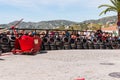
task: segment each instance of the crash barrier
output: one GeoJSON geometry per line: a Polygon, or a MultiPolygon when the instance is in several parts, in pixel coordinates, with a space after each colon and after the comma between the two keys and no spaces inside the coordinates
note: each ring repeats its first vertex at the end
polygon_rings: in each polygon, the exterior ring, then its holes
{"type": "MultiPolygon", "coordinates": [[[[44,37],[43,36],[42,41],[41,50],[62,50],[77,49],[120,49],[120,40],[112,40],[98,41],[100,40],[96,41],[92,41],[88,39],[80,38],[73,39],[68,37],[62,37],[64,38],[57,37],[59,38],[50,37],[52,38],[44,37]]],[[[12,37],[5,36],[3,35],[0,39],[0,53],[1,51],[3,52],[7,52],[11,51],[14,47],[15,43],[15,36],[10,36],[12,37]]]]}
{"type": "Polygon", "coordinates": [[[13,49],[15,44],[16,37],[14,35],[10,37],[10,45],[11,49],[13,49]]]}
{"type": "Polygon", "coordinates": [[[116,41],[112,40],[106,41],[102,41],[102,42],[98,40],[96,43],[96,41],[92,41],[88,39],[84,39],[78,38],[74,39],[65,37],[63,38],[43,38],[42,41],[43,41],[42,44],[42,50],[57,50],[66,49],[64,50],[73,49],[120,49],[120,41],[118,40],[114,40],[116,41]]]}
{"type": "MultiPolygon", "coordinates": [[[[112,40],[106,41],[94,41],[88,40],[84,38],[81,38],[81,36],[85,36],[83,34],[84,31],[81,31],[81,33],[78,38],[74,39],[73,39],[69,37],[50,37],[49,33],[46,38],[46,34],[39,34],[43,36],[42,39],[41,51],[42,50],[57,50],[66,49],[64,50],[73,49],[120,49],[120,41],[116,40],[118,41],[113,41],[115,40],[111,41],[112,40]]],[[[8,52],[12,50],[13,49],[15,44],[15,40],[16,38],[14,34],[13,35],[11,34],[10,36],[2,35],[0,35],[0,51],[4,52],[8,52]]],[[[35,30],[35,33],[38,33],[36,32],[41,30],[40,29],[28,29],[28,32],[32,30],[33,31],[35,30]]],[[[70,34],[71,32],[72,34],[73,30],[69,30],[70,34]]],[[[27,32],[27,29],[18,29],[21,30],[26,30],[27,32]]],[[[63,35],[62,36],[65,34],[59,34],[59,36],[63,35]]],[[[78,30],[74,30],[74,31],[78,32],[78,30]]],[[[63,31],[64,33],[65,29],[64,31],[62,29],[61,31],[63,31]]],[[[48,31],[52,31],[54,30],[50,30],[48,31]]],[[[17,28],[16,30],[18,30],[17,28]]],[[[45,29],[44,31],[46,31],[45,29]]],[[[59,31],[61,30],[57,30],[59,31]]]]}
{"type": "Polygon", "coordinates": [[[15,39],[16,39],[14,35],[7,36],[6,34],[0,34],[0,52],[4,53],[9,52],[14,48],[15,43],[15,39]]]}
{"type": "MultiPolygon", "coordinates": [[[[102,41],[92,41],[88,39],[80,38],[73,39],[71,38],[66,37],[62,38],[53,38],[43,37],[42,40],[41,50],[62,50],[77,49],[120,49],[120,40],[111,40],[107,41],[109,40],[104,41],[100,42],[102,41]]],[[[4,37],[0,38],[0,51],[4,52],[8,52],[12,50],[14,48],[15,42],[15,38],[16,37],[12,36],[10,38],[6,36],[2,36],[4,37]]]]}
{"type": "Polygon", "coordinates": [[[26,37],[24,38],[23,39],[21,35],[18,39],[18,36],[16,40],[16,37],[13,35],[9,35],[1,34],[0,37],[0,54],[8,52],[12,52],[11,51],[16,53],[17,52],[22,52],[22,53],[26,51],[26,52],[30,51],[28,52],[32,52],[32,54],[36,54],[36,52],[41,50],[41,42],[42,42],[39,36],[35,35],[33,36],[35,37],[29,37],[31,36],[23,35],[26,37]],[[29,46],[32,51],[28,50],[29,46]],[[19,42],[15,42],[18,41],[19,40],[19,42]],[[33,40],[30,40],[31,39],[33,40]],[[32,41],[34,42],[31,42],[32,41]]]}
{"type": "Polygon", "coordinates": [[[10,45],[10,40],[7,36],[3,35],[0,39],[0,51],[5,52],[9,52],[11,48],[10,45]]]}

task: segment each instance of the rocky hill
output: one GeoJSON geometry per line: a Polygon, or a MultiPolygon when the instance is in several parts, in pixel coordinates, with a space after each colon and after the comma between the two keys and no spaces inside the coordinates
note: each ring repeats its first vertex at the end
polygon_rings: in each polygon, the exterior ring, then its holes
{"type": "MultiPolygon", "coordinates": [[[[48,21],[34,22],[22,22],[18,25],[20,29],[21,28],[29,28],[34,29],[32,28],[41,29],[53,29],[57,27],[65,25],[68,26],[73,24],[77,24],[77,22],[70,21],[64,20],[50,20],[52,21],[48,21]]],[[[13,21],[15,22],[12,22],[8,24],[1,24],[0,27],[8,27],[13,25],[17,23],[17,21],[13,21]]]]}
{"type": "Polygon", "coordinates": [[[96,20],[88,20],[81,22],[84,23],[95,23],[98,24],[96,23],[105,24],[108,22],[116,22],[117,20],[117,16],[110,16],[108,17],[104,17],[100,19],[96,20]]]}
{"type": "MultiPolygon", "coordinates": [[[[64,26],[68,26],[76,24],[90,23],[94,23],[99,24],[97,23],[104,24],[105,24],[110,21],[114,22],[118,19],[117,18],[116,16],[109,16],[111,17],[106,17],[96,20],[88,20],[81,22],[77,22],[65,20],[54,20],[48,21],[34,22],[22,22],[18,25],[20,29],[21,28],[29,28],[34,29],[32,28],[41,29],[53,29],[57,27],[64,26]]],[[[1,24],[0,27],[5,28],[5,27],[9,27],[15,24],[16,23],[18,22],[16,21],[12,22],[11,22],[7,24],[1,24]]]]}

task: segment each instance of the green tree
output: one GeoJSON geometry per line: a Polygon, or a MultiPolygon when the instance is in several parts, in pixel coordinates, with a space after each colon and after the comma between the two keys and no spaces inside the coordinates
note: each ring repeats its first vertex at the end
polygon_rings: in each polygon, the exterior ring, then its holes
{"type": "Polygon", "coordinates": [[[58,28],[55,29],[61,30],[65,30],[65,26],[63,25],[58,28]]]}
{"type": "Polygon", "coordinates": [[[81,27],[80,30],[83,31],[88,29],[87,25],[88,27],[88,24],[86,23],[81,23],[80,26],[81,27]]]}
{"type": "MultiPolygon", "coordinates": [[[[118,19],[118,23],[120,23],[120,0],[110,0],[112,4],[113,5],[105,4],[101,5],[97,8],[106,7],[106,9],[101,12],[100,15],[105,14],[108,12],[112,11],[117,12],[118,19]]],[[[120,35],[120,29],[118,27],[119,31],[118,29],[119,33],[119,37],[120,35]]],[[[120,25],[118,25],[119,26],[120,28],[120,25]]]]}

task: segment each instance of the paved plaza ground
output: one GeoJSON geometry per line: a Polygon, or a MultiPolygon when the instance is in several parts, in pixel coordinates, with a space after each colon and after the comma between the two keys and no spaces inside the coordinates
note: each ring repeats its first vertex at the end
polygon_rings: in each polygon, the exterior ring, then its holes
{"type": "Polygon", "coordinates": [[[76,78],[85,78],[85,80],[120,80],[120,50],[58,50],[54,51],[49,51],[43,52],[34,56],[28,55],[14,55],[0,56],[0,80],[73,80],[76,78]]]}

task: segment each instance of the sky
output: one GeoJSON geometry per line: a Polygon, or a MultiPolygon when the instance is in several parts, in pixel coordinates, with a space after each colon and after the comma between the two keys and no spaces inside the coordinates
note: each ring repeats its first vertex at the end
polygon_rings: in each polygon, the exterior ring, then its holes
{"type": "Polygon", "coordinates": [[[113,12],[111,12],[105,15],[99,16],[99,13],[105,8],[102,8],[98,9],[98,6],[102,4],[111,4],[110,1],[111,0],[0,0],[0,24],[4,24],[17,20],[21,20],[19,19],[23,18],[25,22],[38,22],[42,21],[57,20],[68,20],[77,22],[81,22],[87,20],[94,19],[98,19],[107,16],[112,16],[117,14],[113,12]]]}

